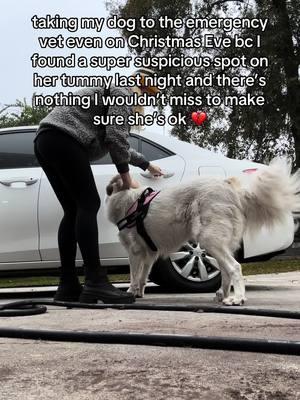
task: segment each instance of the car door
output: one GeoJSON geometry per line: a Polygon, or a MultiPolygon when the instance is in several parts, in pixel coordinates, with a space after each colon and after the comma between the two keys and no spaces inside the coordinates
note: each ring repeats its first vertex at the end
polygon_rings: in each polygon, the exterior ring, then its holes
{"type": "MultiPolygon", "coordinates": [[[[15,129],[1,130],[0,135],[0,267],[7,269],[4,264],[7,263],[16,263],[40,261],[40,255],[38,249],[38,224],[37,209],[40,180],[42,171],[38,164],[33,151],[33,139],[35,135],[35,130],[21,130],[15,129]]],[[[12,264],[10,268],[15,269],[16,265],[12,264]]]]}
{"type": "MultiPolygon", "coordinates": [[[[121,265],[127,262],[127,254],[125,250],[121,245],[118,238],[118,228],[109,222],[107,218],[105,205],[106,187],[113,176],[117,174],[117,170],[115,166],[112,162],[109,153],[106,156],[98,160],[92,162],[91,165],[97,188],[101,199],[101,206],[97,216],[99,231],[99,245],[101,261],[105,265],[121,265]]],[[[159,189],[170,183],[179,182],[183,174],[184,166],[184,162],[182,158],[153,142],[144,139],[136,135],[131,135],[129,139],[131,147],[138,151],[144,151],[147,159],[159,165],[162,169],[168,173],[165,178],[157,178],[153,179],[151,175],[137,167],[130,166],[130,172],[133,178],[137,180],[143,185],[159,189]]],[[[62,217],[62,210],[48,181],[45,175],[43,175],[41,185],[39,208],[40,222],[40,250],[43,261],[58,261],[59,257],[57,246],[57,233],[58,225],[62,217]]],[[[80,263],[81,255],[78,248],[77,257],[78,263],[80,263]]]]}

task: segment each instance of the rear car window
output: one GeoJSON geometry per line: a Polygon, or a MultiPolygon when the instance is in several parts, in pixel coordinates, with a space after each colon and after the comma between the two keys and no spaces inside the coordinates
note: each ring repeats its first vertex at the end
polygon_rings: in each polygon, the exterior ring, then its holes
{"type": "Polygon", "coordinates": [[[28,131],[24,132],[20,131],[21,132],[14,132],[4,133],[0,134],[0,169],[25,168],[38,167],[39,165],[34,153],[34,148],[33,141],[36,135],[36,131],[28,131]]]}

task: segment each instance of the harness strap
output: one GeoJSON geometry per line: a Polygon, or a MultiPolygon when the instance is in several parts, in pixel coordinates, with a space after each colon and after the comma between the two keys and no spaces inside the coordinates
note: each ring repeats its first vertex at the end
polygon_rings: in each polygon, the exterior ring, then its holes
{"type": "MultiPolygon", "coordinates": [[[[138,234],[143,238],[152,251],[157,251],[157,248],[148,234],[145,228],[144,223],[144,218],[146,217],[151,202],[154,198],[159,192],[155,193],[151,198],[149,202],[145,202],[148,196],[155,191],[149,187],[144,190],[137,201],[137,206],[135,210],[124,218],[120,220],[117,224],[119,231],[123,230],[125,228],[131,228],[136,226],[138,234]]],[[[133,207],[132,205],[128,211],[130,211],[133,207]]]]}
{"type": "Polygon", "coordinates": [[[138,234],[143,238],[146,243],[150,248],[153,251],[157,251],[157,247],[156,246],[148,234],[145,228],[144,223],[144,219],[147,214],[150,203],[148,203],[146,207],[146,212],[142,219],[140,216],[139,216],[136,221],[136,226],[138,234]]]}
{"type": "MultiPolygon", "coordinates": [[[[119,231],[124,229],[125,228],[130,228],[134,226],[137,218],[138,218],[138,216],[143,214],[143,212],[142,208],[148,193],[154,192],[152,188],[146,188],[142,193],[137,201],[137,206],[135,210],[131,213],[119,221],[117,224],[119,231]]],[[[127,211],[128,214],[133,206],[131,206],[127,211]]]]}

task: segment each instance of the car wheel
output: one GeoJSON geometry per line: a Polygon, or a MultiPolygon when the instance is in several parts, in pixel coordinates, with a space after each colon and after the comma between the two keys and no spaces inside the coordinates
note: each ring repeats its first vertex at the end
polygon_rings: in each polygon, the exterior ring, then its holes
{"type": "Polygon", "coordinates": [[[189,243],[188,241],[177,253],[172,253],[168,259],[159,259],[154,265],[150,275],[150,280],[169,290],[175,290],[201,292],[206,292],[215,291],[221,286],[221,276],[216,259],[210,256],[201,248],[199,244],[189,243]]]}

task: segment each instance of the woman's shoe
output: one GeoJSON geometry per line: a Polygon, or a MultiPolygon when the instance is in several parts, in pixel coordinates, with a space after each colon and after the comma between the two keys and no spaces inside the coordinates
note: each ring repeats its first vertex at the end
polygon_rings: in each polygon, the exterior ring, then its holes
{"type": "Polygon", "coordinates": [[[135,297],[130,293],[124,292],[118,289],[108,282],[100,283],[93,283],[89,281],[86,281],[79,298],[79,302],[83,303],[94,304],[99,300],[107,304],[129,304],[135,302],[135,297]]]}
{"type": "Polygon", "coordinates": [[[71,282],[73,283],[65,282],[60,282],[57,290],[54,296],[54,301],[69,302],[78,302],[82,289],[82,285],[81,285],[78,280],[77,282],[71,282]]]}

